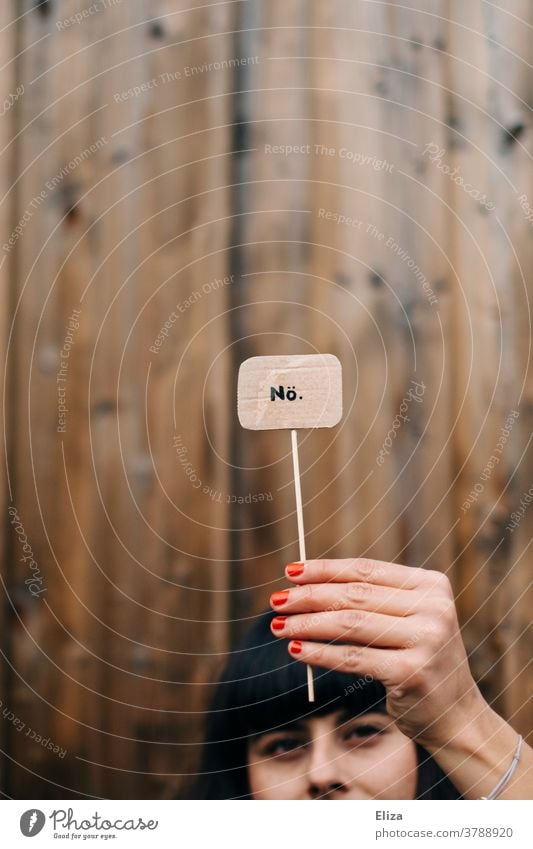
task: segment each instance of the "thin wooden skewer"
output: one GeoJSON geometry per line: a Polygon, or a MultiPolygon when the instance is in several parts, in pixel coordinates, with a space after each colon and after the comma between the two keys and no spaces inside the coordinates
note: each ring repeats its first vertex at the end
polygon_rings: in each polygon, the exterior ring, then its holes
{"type": "MultiPolygon", "coordinates": [[[[292,457],[293,461],[294,479],[299,545],[299,556],[301,563],[305,562],[306,558],[303,516],[303,511],[301,487],[298,450],[297,431],[293,429],[291,433],[292,457]]],[[[309,702],[315,702],[313,671],[311,666],[307,665],[307,675],[308,697],[309,702]]]]}

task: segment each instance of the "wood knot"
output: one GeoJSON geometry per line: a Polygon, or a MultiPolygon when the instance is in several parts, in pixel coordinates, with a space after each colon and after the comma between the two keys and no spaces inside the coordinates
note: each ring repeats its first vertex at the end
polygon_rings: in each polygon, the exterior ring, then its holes
{"type": "Polygon", "coordinates": [[[119,148],[112,153],[111,160],[113,164],[122,164],[130,160],[130,155],[128,151],[124,148],[119,148]]]}
{"type": "Polygon", "coordinates": [[[149,34],[152,38],[156,39],[160,39],[164,38],[165,32],[162,23],[157,20],[151,22],[149,29],[149,34]]]}
{"type": "Polygon", "coordinates": [[[371,287],[378,288],[382,286],[384,282],[384,278],[378,271],[369,273],[369,280],[371,287]]]}
{"type": "Polygon", "coordinates": [[[51,0],[34,0],[34,6],[36,11],[37,11],[44,17],[49,15],[51,11],[51,0]]]}
{"type": "Polygon", "coordinates": [[[438,51],[446,51],[447,47],[447,44],[445,40],[441,37],[437,37],[433,42],[433,48],[438,51]]]}
{"type": "Polygon", "coordinates": [[[336,284],[343,287],[348,287],[350,283],[350,279],[347,275],[342,272],[336,272],[334,279],[336,284]]]}
{"type": "Polygon", "coordinates": [[[64,221],[67,225],[71,226],[77,223],[80,217],[80,213],[78,204],[74,203],[65,209],[64,217],[64,221]]]}
{"type": "Polygon", "coordinates": [[[104,399],[97,402],[92,405],[91,412],[94,415],[99,417],[114,414],[118,412],[117,405],[115,401],[110,399],[104,399]]]}
{"type": "Polygon", "coordinates": [[[512,125],[504,129],[502,137],[502,144],[504,151],[512,147],[517,140],[522,136],[527,126],[522,122],[517,122],[512,125]]]}

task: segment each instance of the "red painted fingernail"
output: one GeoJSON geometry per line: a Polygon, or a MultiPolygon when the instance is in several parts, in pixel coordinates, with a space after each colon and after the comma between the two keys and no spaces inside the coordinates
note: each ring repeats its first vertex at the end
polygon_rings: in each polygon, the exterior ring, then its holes
{"type": "Polygon", "coordinates": [[[291,641],[289,645],[289,651],[294,654],[300,654],[302,650],[302,643],[299,641],[291,641]]]}
{"type": "Polygon", "coordinates": [[[273,629],[277,631],[281,630],[284,628],[287,617],[283,616],[279,617],[275,617],[272,621],[271,624],[273,629]]]}
{"type": "Polygon", "coordinates": [[[294,562],[296,563],[291,563],[287,566],[286,570],[289,577],[296,577],[301,575],[304,571],[304,564],[300,562],[294,562]]]}
{"type": "Polygon", "coordinates": [[[272,605],[276,606],[280,606],[286,603],[288,599],[289,594],[290,590],[284,590],[282,591],[276,592],[272,595],[270,600],[272,605]]]}

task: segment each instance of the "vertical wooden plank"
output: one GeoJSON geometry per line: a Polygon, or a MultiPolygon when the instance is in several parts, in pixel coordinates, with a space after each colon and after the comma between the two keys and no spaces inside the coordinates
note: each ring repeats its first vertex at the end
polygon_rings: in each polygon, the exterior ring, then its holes
{"type": "Polygon", "coordinates": [[[424,153],[428,145],[445,146],[448,138],[448,93],[446,89],[446,35],[445,3],[435,0],[430,3],[414,2],[409,9],[396,9],[391,32],[389,62],[384,96],[396,103],[393,111],[382,105],[386,117],[399,109],[397,121],[390,125],[389,157],[401,179],[390,186],[386,183],[386,198],[401,210],[401,219],[384,241],[392,260],[391,275],[393,289],[400,294],[403,316],[392,331],[408,354],[407,374],[397,394],[396,415],[407,404],[409,421],[399,428],[397,468],[394,487],[399,498],[397,518],[403,535],[398,560],[447,572],[453,581],[454,528],[453,469],[450,461],[453,423],[451,408],[452,385],[450,369],[451,293],[456,281],[449,257],[449,218],[446,179],[437,169],[427,168],[424,153]],[[391,139],[396,127],[404,144],[394,144],[391,139]]]}
{"type": "MultiPolygon", "coordinates": [[[[228,191],[231,88],[231,6],[162,2],[150,6],[150,16],[136,32],[137,43],[118,35],[104,49],[111,69],[104,82],[105,100],[114,105],[101,116],[100,127],[123,164],[102,186],[97,202],[102,219],[100,248],[103,264],[95,277],[90,296],[94,339],[94,371],[89,388],[92,414],[91,439],[99,492],[94,501],[94,544],[107,581],[108,624],[115,629],[107,654],[112,667],[105,677],[105,693],[112,700],[106,713],[106,727],[113,736],[105,745],[103,786],[116,794],[116,769],[121,770],[121,792],[125,797],[166,792],[164,775],[182,775],[181,784],[194,765],[202,733],[201,716],[219,654],[226,647],[227,571],[227,444],[232,400],[229,392],[225,351],[227,289],[231,284],[226,253],[229,227],[228,191]]],[[[124,24],[124,13],[117,7],[110,20],[111,32],[124,24]]]]}
{"type": "MultiPolygon", "coordinates": [[[[252,354],[314,353],[313,343],[302,334],[309,308],[304,305],[311,282],[307,276],[309,200],[309,157],[300,151],[309,143],[308,106],[309,88],[305,58],[308,51],[309,9],[303,1],[287,4],[277,1],[267,4],[256,2],[242,4],[239,27],[242,31],[238,52],[254,61],[241,70],[240,89],[246,93],[239,99],[238,114],[241,147],[250,152],[241,154],[235,181],[244,183],[236,198],[238,224],[234,237],[242,279],[232,291],[232,340],[235,347],[235,366],[252,354]]],[[[234,479],[235,496],[241,500],[231,517],[238,534],[235,540],[236,567],[234,573],[235,596],[233,606],[236,631],[247,629],[251,616],[268,605],[268,597],[283,574],[284,563],[297,557],[297,539],[289,432],[246,432],[237,425],[235,463],[239,470],[234,479]]]]}
{"type": "MultiPolygon", "coordinates": [[[[312,528],[317,526],[313,548],[333,556],[365,555],[388,557],[399,545],[398,528],[390,524],[391,488],[382,489],[378,481],[377,454],[393,416],[394,403],[387,387],[397,385],[406,363],[402,355],[390,358],[396,302],[392,293],[385,255],[375,262],[375,252],[382,232],[383,208],[381,199],[396,177],[365,162],[384,160],[389,129],[384,123],[373,60],[388,48],[386,11],[381,5],[340,3],[331,8],[317,7],[312,46],[314,141],[311,266],[324,282],[313,291],[313,303],[318,310],[312,328],[325,348],[334,348],[343,363],[346,387],[345,418],[336,440],[329,449],[313,438],[317,458],[323,456],[313,471],[318,485],[322,479],[330,484],[326,490],[318,493],[312,509],[312,528]]],[[[387,480],[393,473],[393,463],[383,469],[387,480]]],[[[318,439],[325,444],[325,434],[318,439]]]]}
{"type": "Polygon", "coordinates": [[[99,16],[90,16],[66,26],[65,19],[83,10],[85,4],[36,6],[28,2],[22,12],[22,79],[28,91],[21,110],[19,200],[17,218],[30,217],[15,246],[20,304],[16,327],[17,348],[16,384],[28,389],[17,394],[14,416],[25,425],[17,430],[17,442],[13,447],[16,502],[44,581],[43,595],[28,600],[23,575],[19,576],[18,603],[23,615],[14,640],[17,677],[16,697],[27,729],[15,738],[15,752],[21,767],[16,776],[15,793],[44,797],[95,793],[90,770],[80,772],[77,756],[95,746],[103,712],[97,696],[99,660],[103,643],[93,621],[101,614],[102,604],[93,597],[92,562],[85,537],[89,501],[88,474],[90,459],[85,392],[90,344],[80,298],[92,271],[95,252],[91,193],[96,174],[95,159],[107,142],[94,136],[93,116],[101,106],[86,82],[95,71],[91,58],[99,16]],[[57,748],[40,745],[35,734],[57,748]]]}
{"type": "MultiPolygon", "coordinates": [[[[0,698],[3,709],[11,710],[9,687],[11,676],[5,657],[10,655],[9,631],[10,613],[8,596],[10,587],[10,568],[9,563],[13,542],[13,529],[8,523],[7,510],[11,503],[9,499],[4,435],[10,424],[7,389],[5,377],[6,349],[13,304],[13,294],[10,282],[13,268],[7,254],[2,249],[0,256],[0,361],[3,388],[2,405],[0,411],[0,428],[3,448],[0,470],[0,560],[2,627],[0,667],[0,698]]],[[[18,102],[25,92],[17,85],[15,65],[16,31],[13,3],[4,3],[0,10],[0,54],[3,58],[0,91],[0,148],[2,152],[0,158],[0,233],[9,235],[13,220],[13,197],[10,177],[14,173],[15,153],[12,141],[14,135],[15,113],[18,102]]],[[[11,765],[7,758],[9,753],[11,725],[3,719],[0,730],[0,796],[8,793],[7,778],[11,765]]]]}
{"type": "Polygon", "coordinates": [[[487,217],[489,163],[485,139],[491,120],[486,108],[485,92],[488,43],[485,38],[480,3],[465,9],[451,3],[450,8],[449,60],[449,83],[452,94],[453,123],[455,131],[450,137],[450,144],[432,160],[433,166],[457,170],[479,193],[487,196],[484,206],[450,179],[449,196],[454,213],[452,260],[458,276],[458,284],[454,291],[455,356],[454,361],[454,411],[457,424],[455,441],[457,458],[456,509],[460,520],[457,530],[457,590],[459,610],[465,623],[464,634],[475,676],[479,680],[490,668],[492,657],[489,648],[481,639],[482,627],[479,611],[480,605],[490,596],[491,588],[486,565],[487,553],[480,544],[478,535],[480,510],[487,509],[488,490],[480,483],[481,494],[475,496],[472,506],[467,501],[493,451],[486,415],[494,399],[494,388],[497,381],[500,346],[494,332],[497,328],[498,314],[491,325],[488,304],[494,301],[494,276],[487,261],[488,239],[487,217]],[[491,332],[491,346],[484,344],[487,331],[491,332]]]}
{"type": "Polygon", "coordinates": [[[13,699],[16,713],[24,724],[23,734],[13,735],[13,755],[18,767],[14,774],[12,792],[22,796],[23,788],[40,789],[45,799],[53,788],[44,778],[46,753],[26,736],[27,730],[45,737],[52,721],[46,704],[58,683],[58,671],[46,656],[45,643],[51,656],[55,654],[51,641],[42,638],[54,628],[47,596],[57,603],[58,583],[51,567],[53,560],[47,545],[46,532],[39,515],[41,491],[33,479],[33,469],[48,476],[45,487],[53,490],[54,477],[48,461],[52,453],[57,454],[56,428],[57,408],[55,382],[56,357],[47,360],[46,351],[54,349],[55,323],[50,314],[42,330],[43,357],[31,380],[33,353],[41,315],[54,275],[53,253],[43,248],[56,219],[45,181],[55,173],[55,156],[48,147],[53,137],[45,117],[36,117],[48,103],[50,88],[37,76],[51,63],[52,23],[44,9],[36,10],[30,2],[20,5],[20,79],[25,88],[25,96],[21,102],[17,144],[19,169],[15,221],[20,223],[10,250],[17,272],[16,286],[17,312],[13,335],[15,342],[7,365],[13,372],[13,416],[19,424],[9,449],[15,508],[43,582],[43,592],[33,597],[25,583],[30,574],[29,568],[14,554],[13,598],[16,615],[13,621],[13,699]],[[34,431],[27,398],[38,402],[40,426],[34,431]],[[26,128],[32,122],[32,133],[26,128]]]}
{"type": "Polygon", "coordinates": [[[468,7],[452,2],[450,28],[450,85],[454,95],[455,145],[443,158],[465,180],[465,186],[454,180],[451,197],[455,214],[452,256],[460,281],[455,300],[456,355],[454,376],[457,419],[456,454],[459,464],[456,492],[458,516],[457,551],[459,601],[475,674],[489,699],[504,716],[517,718],[525,732],[523,695],[530,681],[523,647],[527,642],[526,622],[531,600],[526,597],[529,581],[518,537],[511,538],[508,530],[509,516],[517,502],[531,460],[520,456],[530,435],[528,413],[517,421],[514,412],[528,410],[527,401],[521,404],[523,380],[528,378],[529,365],[523,348],[531,334],[518,317],[530,311],[522,273],[530,254],[518,208],[518,191],[530,166],[520,137],[528,113],[527,92],[531,81],[524,64],[530,54],[520,33],[519,19],[530,20],[531,13],[524,3],[514,3],[504,11],[476,3],[468,7]]]}
{"type": "Polygon", "coordinates": [[[490,45],[487,55],[488,86],[487,107],[493,119],[493,128],[488,138],[491,166],[489,186],[496,208],[496,215],[491,216],[488,261],[494,275],[496,304],[492,308],[491,320],[497,325],[501,340],[500,377],[491,426],[493,437],[502,438],[501,422],[509,417],[514,426],[505,449],[505,460],[498,465],[494,486],[490,485],[490,511],[481,515],[480,534],[487,547],[498,547],[490,560],[490,580],[495,592],[492,606],[484,621],[494,662],[489,681],[498,709],[525,735],[532,736],[529,703],[533,689],[533,671],[530,664],[532,587],[531,572],[527,565],[531,535],[531,519],[522,508],[532,480],[531,457],[531,407],[528,389],[531,371],[529,350],[531,342],[531,279],[527,272],[531,265],[531,222],[527,220],[528,199],[531,195],[531,145],[527,130],[531,114],[529,99],[532,77],[530,65],[530,40],[527,35],[533,23],[533,9],[522,0],[514,0],[504,8],[490,7],[484,9],[483,23],[490,45]],[[513,515],[517,510],[518,528],[513,515]]]}
{"type": "MultiPolygon", "coordinates": [[[[442,456],[448,433],[448,390],[442,337],[448,322],[446,300],[437,297],[447,265],[442,246],[446,217],[437,198],[430,215],[426,213],[439,186],[436,180],[427,191],[417,174],[421,154],[417,143],[424,134],[441,137],[444,99],[440,85],[443,64],[433,45],[443,24],[421,27],[419,10],[364,4],[337,4],[335,22],[344,24],[332,29],[331,9],[319,8],[324,29],[316,32],[317,51],[329,59],[315,61],[316,113],[320,118],[320,146],[316,164],[320,179],[316,190],[314,268],[324,266],[322,277],[335,282],[333,308],[356,353],[344,348],[343,355],[354,404],[340,438],[341,451],[333,466],[343,469],[334,500],[343,505],[342,551],[446,568],[452,543],[445,538],[450,529],[449,474],[442,456]],[[417,36],[423,28],[424,42],[417,36]]],[[[340,334],[332,333],[328,345],[340,344],[340,334]]],[[[323,292],[317,292],[317,305],[325,303],[323,292]]]]}

